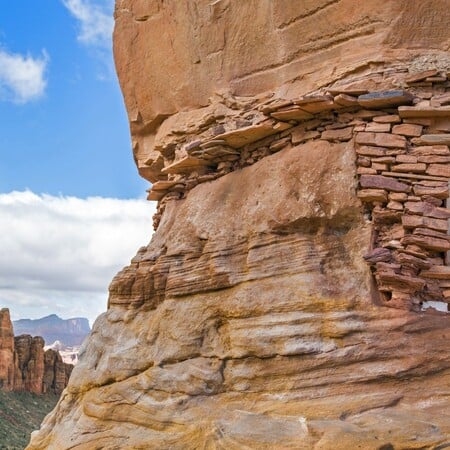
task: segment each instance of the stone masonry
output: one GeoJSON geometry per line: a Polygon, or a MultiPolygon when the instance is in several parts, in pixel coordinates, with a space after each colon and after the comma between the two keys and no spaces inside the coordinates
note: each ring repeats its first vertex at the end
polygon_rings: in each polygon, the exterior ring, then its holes
{"type": "MultiPolygon", "coordinates": [[[[257,105],[250,105],[240,98],[240,116],[231,118],[223,114],[205,114],[205,123],[196,126],[191,133],[165,135],[155,146],[160,152],[158,163],[161,167],[157,175],[153,170],[148,179],[154,182],[147,199],[158,201],[158,211],[154,218],[155,230],[167,202],[183,198],[193,187],[254,163],[260,159],[284,149],[313,140],[354,143],[358,182],[355,186],[367,218],[373,224],[373,241],[365,259],[372,269],[378,290],[375,294],[375,302],[396,308],[417,310],[430,304],[445,312],[450,301],[450,266],[446,265],[446,252],[450,250],[450,237],[447,232],[450,210],[446,208],[450,175],[450,84],[448,72],[435,69],[411,73],[406,67],[397,67],[329,87],[294,100],[269,99],[257,105]]],[[[153,159],[148,168],[155,168],[153,159]]]]}
{"type": "Polygon", "coordinates": [[[336,450],[439,449],[450,443],[450,383],[449,320],[446,291],[447,137],[449,130],[450,9],[446,0],[307,0],[303,1],[275,0],[116,0],[113,45],[117,72],[128,116],[134,160],[140,175],[153,184],[148,197],[159,204],[154,220],[156,231],[110,285],[108,310],[99,316],[60,401],[32,438],[28,450],[92,449],[97,448],[194,450],[289,449],[336,450]]]}

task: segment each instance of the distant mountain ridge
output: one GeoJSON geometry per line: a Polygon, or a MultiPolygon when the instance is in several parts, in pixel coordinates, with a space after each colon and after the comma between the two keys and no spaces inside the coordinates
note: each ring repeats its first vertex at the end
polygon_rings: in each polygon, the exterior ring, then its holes
{"type": "Polygon", "coordinates": [[[50,345],[57,340],[62,342],[67,346],[79,346],[85,338],[91,331],[88,319],[82,317],[66,319],[62,319],[54,313],[50,315],[39,319],[22,319],[13,321],[14,332],[16,335],[23,334],[29,334],[33,336],[42,336],[46,344],[50,345]]]}

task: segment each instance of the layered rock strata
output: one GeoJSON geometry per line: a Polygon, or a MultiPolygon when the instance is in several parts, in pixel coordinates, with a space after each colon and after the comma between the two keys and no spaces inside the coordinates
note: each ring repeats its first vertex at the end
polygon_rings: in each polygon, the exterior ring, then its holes
{"type": "Polygon", "coordinates": [[[8,391],[27,391],[39,394],[50,392],[60,393],[67,385],[73,366],[63,363],[62,359],[58,352],[51,350],[44,351],[44,341],[42,337],[33,337],[29,335],[22,335],[14,337],[12,324],[10,318],[8,309],[1,309],[0,314],[0,389],[8,391]]]}
{"type": "Polygon", "coordinates": [[[272,100],[246,112],[245,117],[256,117],[256,123],[235,120],[225,125],[213,123],[208,127],[205,123],[202,134],[177,136],[160,150],[162,155],[169,155],[168,148],[176,149],[161,171],[161,176],[168,174],[168,180],[157,181],[151,188],[148,199],[160,201],[154,222],[157,227],[167,201],[185,198],[188,191],[198,184],[215,179],[254,163],[264,157],[309,141],[354,142],[356,146],[359,186],[357,195],[365,205],[373,225],[374,234],[372,248],[364,258],[371,265],[381,294],[379,300],[389,306],[418,310],[431,301],[433,305],[447,311],[447,302],[450,298],[450,269],[447,265],[446,253],[450,248],[448,229],[449,210],[445,208],[450,176],[450,93],[447,73],[436,69],[411,74],[402,67],[388,70],[357,80],[347,80],[348,85],[323,88],[321,93],[314,93],[289,101],[272,100]],[[391,90],[369,92],[360,86],[376,86],[376,78],[391,90]],[[199,166],[204,174],[199,176],[199,166]],[[234,129],[224,132],[225,127],[234,129]]]}
{"type": "Polygon", "coordinates": [[[0,389],[10,390],[14,384],[14,368],[15,364],[14,355],[14,335],[12,325],[10,318],[9,310],[3,307],[0,311],[0,389]]]}
{"type": "Polygon", "coordinates": [[[98,318],[60,403],[32,439],[28,449],[94,448],[165,449],[441,449],[450,443],[450,371],[447,251],[449,140],[449,38],[447,2],[390,1],[382,2],[329,1],[295,2],[279,1],[151,2],[121,0],[116,3],[115,57],[130,120],[134,155],[140,174],[153,183],[148,198],[159,201],[153,238],[111,282],[108,311],[98,318]]]}

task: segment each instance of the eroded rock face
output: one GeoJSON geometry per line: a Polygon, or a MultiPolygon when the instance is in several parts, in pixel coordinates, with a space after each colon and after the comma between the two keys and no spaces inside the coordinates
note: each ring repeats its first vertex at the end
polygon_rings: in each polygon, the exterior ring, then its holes
{"type": "Polygon", "coordinates": [[[14,337],[13,328],[8,309],[0,309],[0,389],[8,391],[26,391],[41,394],[48,392],[61,393],[67,384],[73,365],[63,363],[62,359],[58,352],[51,350],[44,351],[44,340],[41,336],[22,335],[14,337]]]}
{"type": "Polygon", "coordinates": [[[201,1],[119,0],[116,4],[116,23],[114,44],[115,60],[132,130],[134,155],[141,175],[153,182],[159,180],[163,161],[158,143],[169,130],[185,135],[189,128],[203,122],[191,112],[196,109],[210,121],[233,115],[249,103],[258,103],[265,94],[274,92],[277,97],[290,99],[312,91],[354,73],[373,72],[392,61],[407,60],[431,50],[438,60],[448,59],[448,25],[450,14],[446,0],[431,0],[426,3],[416,0],[357,1],[353,0],[310,0],[301,2],[288,0],[237,0],[201,1]],[[171,122],[168,127],[159,127],[168,117],[171,122]]]}
{"type": "Polygon", "coordinates": [[[450,314],[421,308],[428,300],[447,305],[450,273],[444,257],[449,243],[446,231],[449,166],[449,38],[447,2],[389,1],[234,1],[198,2],[121,0],[116,3],[115,57],[131,123],[134,154],[141,175],[154,182],[149,198],[160,201],[153,239],[111,282],[108,311],[98,319],[60,402],[33,437],[29,449],[93,448],[216,449],[405,449],[442,448],[450,441],[449,387],[450,379],[450,314]]]}
{"type": "Polygon", "coordinates": [[[9,310],[5,308],[0,310],[0,389],[8,391],[12,390],[14,386],[14,336],[12,324],[10,318],[9,310]]]}
{"type": "Polygon", "coordinates": [[[29,335],[22,335],[15,338],[15,346],[17,358],[17,364],[18,368],[15,379],[15,389],[20,390],[24,390],[40,394],[42,390],[44,370],[44,345],[45,343],[42,337],[33,337],[29,335]]]}

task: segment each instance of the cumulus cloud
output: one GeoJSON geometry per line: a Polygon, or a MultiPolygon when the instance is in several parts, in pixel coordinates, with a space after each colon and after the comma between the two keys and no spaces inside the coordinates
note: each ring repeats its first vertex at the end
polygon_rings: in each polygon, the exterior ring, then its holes
{"type": "Polygon", "coordinates": [[[103,47],[109,47],[111,42],[111,37],[114,23],[112,14],[113,8],[113,2],[109,0],[95,3],[91,0],[61,0],[72,15],[79,23],[78,40],[87,45],[103,47]]]}
{"type": "Polygon", "coordinates": [[[34,58],[29,55],[24,55],[7,52],[6,50],[0,48],[0,99],[13,101],[17,103],[25,103],[29,101],[37,99],[43,95],[47,84],[45,75],[49,59],[47,54],[44,50],[41,57],[34,58]]]}
{"type": "Polygon", "coordinates": [[[0,307],[9,307],[14,318],[25,317],[40,317],[54,312],[64,317],[86,316],[92,320],[106,308],[107,288],[112,278],[134,255],[139,247],[148,243],[152,232],[151,222],[154,206],[144,200],[125,200],[95,197],[84,199],[73,197],[59,197],[47,195],[38,195],[30,191],[0,194],[0,244],[2,248],[0,255],[0,307]]]}

